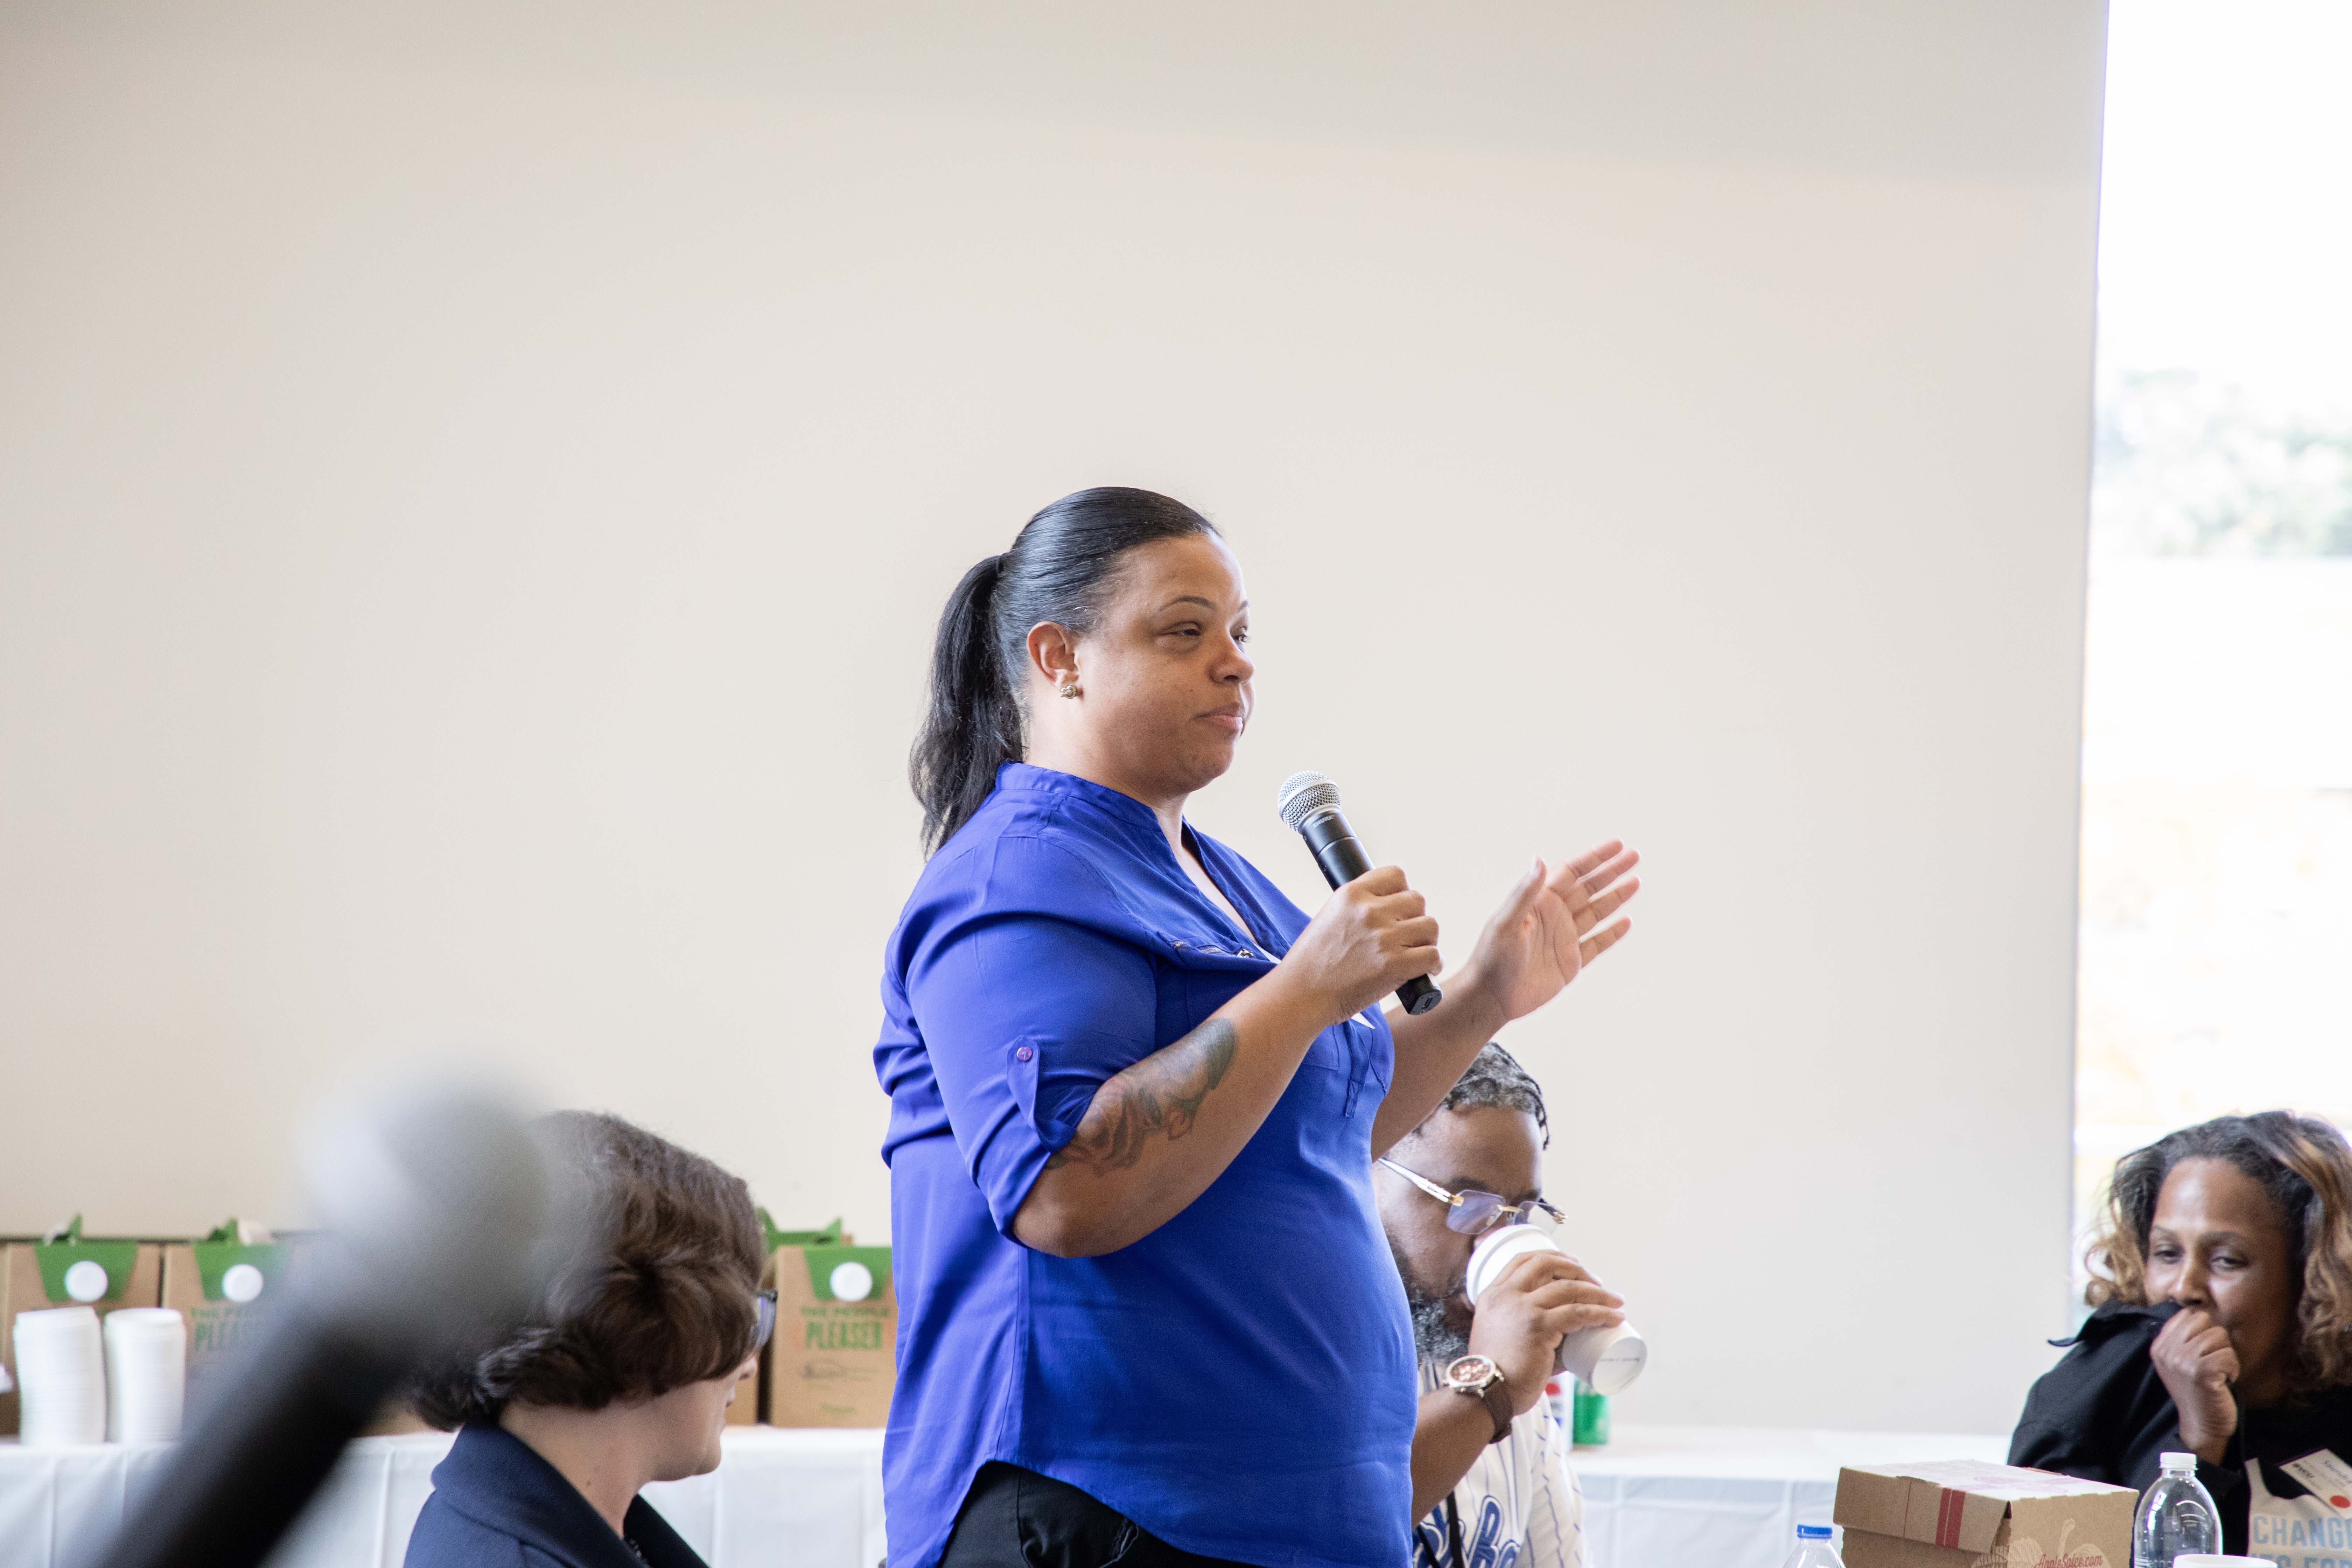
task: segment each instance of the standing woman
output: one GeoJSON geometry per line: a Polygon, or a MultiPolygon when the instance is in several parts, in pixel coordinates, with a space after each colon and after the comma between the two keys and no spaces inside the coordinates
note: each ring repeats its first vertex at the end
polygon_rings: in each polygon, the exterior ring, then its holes
{"type": "Polygon", "coordinates": [[[1416,1365],[1406,1304],[1372,1197],[1371,1161],[1423,1120],[1496,1029],[1547,1002],[1623,933],[1634,856],[1612,841],[1553,869],[1538,859],[1506,899],[1438,1006],[1417,1018],[1380,1005],[1404,980],[1440,970],[1436,924],[1393,866],[1338,889],[1311,920],[1241,857],[1185,821],[1188,796],[1226,772],[1252,710],[1247,604],[1238,563],[1200,513],[1148,490],[1105,487],[1064,497],[962,578],[939,623],[929,716],[910,766],[933,853],[887,945],[877,1072],[894,1104],[887,1142],[902,1330],[884,1471],[893,1568],[1179,1564],[1209,1561],[1355,1568],[1405,1561],[1416,1365]]]}

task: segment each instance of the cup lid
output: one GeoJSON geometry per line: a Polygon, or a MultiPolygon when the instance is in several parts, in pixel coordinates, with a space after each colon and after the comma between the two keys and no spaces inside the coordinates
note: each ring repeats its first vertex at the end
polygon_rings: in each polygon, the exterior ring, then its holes
{"type": "Polygon", "coordinates": [[[19,1337],[28,1332],[37,1335],[55,1332],[76,1332],[84,1322],[95,1327],[99,1316],[91,1307],[85,1304],[23,1310],[16,1314],[16,1331],[19,1337]]]}

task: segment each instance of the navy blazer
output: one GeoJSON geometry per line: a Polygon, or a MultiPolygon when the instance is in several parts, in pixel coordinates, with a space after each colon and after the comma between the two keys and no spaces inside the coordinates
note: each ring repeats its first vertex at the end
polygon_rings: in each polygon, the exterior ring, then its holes
{"type": "Polygon", "coordinates": [[[496,1425],[468,1424],[460,1430],[448,1455],[433,1471],[434,1490],[424,1507],[405,1551],[404,1568],[707,1568],[702,1560],[642,1497],[632,1500],[625,1518],[625,1542],[565,1477],[519,1438],[496,1425]]]}

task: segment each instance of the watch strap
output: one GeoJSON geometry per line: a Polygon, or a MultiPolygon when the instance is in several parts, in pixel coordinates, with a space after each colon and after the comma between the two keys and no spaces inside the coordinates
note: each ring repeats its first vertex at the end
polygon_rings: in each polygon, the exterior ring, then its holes
{"type": "Polygon", "coordinates": [[[1515,1415],[1507,1384],[1501,1375],[1496,1375],[1482,1391],[1482,1397],[1495,1422],[1496,1430],[1487,1446],[1498,1444],[1510,1435],[1515,1415]]]}
{"type": "Polygon", "coordinates": [[[1488,1447],[1499,1443],[1511,1433],[1514,1415],[1507,1383],[1498,1371],[1483,1384],[1448,1383],[1444,1386],[1454,1393],[1482,1402],[1495,1423],[1495,1432],[1488,1441],[1488,1447]]]}

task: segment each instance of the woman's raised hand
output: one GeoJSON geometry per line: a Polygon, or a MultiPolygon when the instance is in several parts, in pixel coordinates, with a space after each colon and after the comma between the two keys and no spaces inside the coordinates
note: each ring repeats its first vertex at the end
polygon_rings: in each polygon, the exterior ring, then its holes
{"type": "Polygon", "coordinates": [[[1337,1022],[1372,1005],[1412,977],[1434,973],[1442,967],[1436,920],[1426,914],[1423,897],[1411,889],[1400,868],[1380,867],[1335,889],[1281,963],[1290,978],[1322,1003],[1326,1024],[1337,1022]]]}
{"type": "Polygon", "coordinates": [[[2175,1404],[2182,1442],[2208,1463],[2220,1463],[2238,1423],[2238,1410],[2231,1387],[2242,1369],[2229,1332],[2202,1307],[2188,1307],[2177,1313],[2163,1327],[2150,1349],[2150,1359],[2175,1404]]]}
{"type": "Polygon", "coordinates": [[[1609,919],[1639,890],[1639,879],[1627,875],[1638,862],[1638,854],[1612,839],[1551,869],[1538,858],[1487,923],[1461,980],[1448,984],[1450,994],[1457,984],[1480,991],[1501,1016],[1496,1027],[1529,1014],[1551,999],[1630,929],[1629,918],[1609,919]]]}

